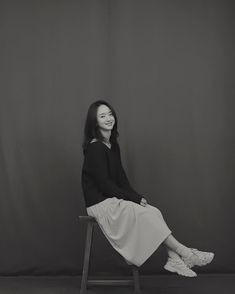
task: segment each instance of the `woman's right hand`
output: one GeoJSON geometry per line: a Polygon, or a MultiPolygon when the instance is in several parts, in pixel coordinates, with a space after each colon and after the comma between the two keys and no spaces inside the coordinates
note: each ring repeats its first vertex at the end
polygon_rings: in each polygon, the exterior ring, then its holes
{"type": "Polygon", "coordinates": [[[147,200],[144,198],[142,198],[140,204],[141,205],[145,207],[147,204],[147,200]]]}

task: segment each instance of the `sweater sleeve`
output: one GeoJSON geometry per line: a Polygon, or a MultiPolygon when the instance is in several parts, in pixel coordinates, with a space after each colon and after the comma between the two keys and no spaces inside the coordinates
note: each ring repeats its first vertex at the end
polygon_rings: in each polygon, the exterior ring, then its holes
{"type": "Polygon", "coordinates": [[[121,158],[120,149],[118,145],[118,152],[120,167],[120,171],[119,175],[120,183],[121,187],[122,187],[127,190],[131,193],[131,200],[135,202],[140,203],[143,196],[142,196],[134,190],[132,186],[131,186],[125,171],[123,167],[121,158]]]}
{"type": "MultiPolygon", "coordinates": [[[[105,196],[112,197],[116,197],[120,199],[131,200],[133,201],[133,197],[132,192],[125,189],[119,187],[114,181],[110,179],[108,167],[107,156],[105,148],[106,148],[103,143],[92,143],[89,147],[86,154],[86,161],[87,169],[90,174],[98,187],[102,192],[105,196]]],[[[141,199],[136,199],[135,203],[140,203],[141,199]]]]}

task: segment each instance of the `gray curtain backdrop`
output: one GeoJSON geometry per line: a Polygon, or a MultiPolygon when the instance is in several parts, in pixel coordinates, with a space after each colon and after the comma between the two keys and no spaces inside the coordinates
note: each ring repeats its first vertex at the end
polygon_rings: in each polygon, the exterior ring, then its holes
{"type": "MultiPolygon", "coordinates": [[[[80,182],[83,157],[81,148],[85,116],[90,103],[101,97],[109,101],[117,111],[123,162],[132,185],[163,213],[168,224],[177,238],[188,246],[214,251],[217,256],[211,265],[198,270],[202,273],[226,273],[235,271],[234,238],[234,177],[235,159],[234,84],[235,30],[233,1],[218,0],[188,1],[147,1],[97,1],[62,0],[50,1],[1,0],[0,5],[0,54],[1,58],[0,121],[0,274],[81,274],[85,239],[85,226],[77,223],[77,216],[86,213],[80,182]]],[[[129,269],[123,260],[111,247],[100,232],[96,230],[92,256],[91,273],[128,273],[129,269]]],[[[162,273],[166,255],[162,246],[142,267],[141,273],[162,273]]]]}

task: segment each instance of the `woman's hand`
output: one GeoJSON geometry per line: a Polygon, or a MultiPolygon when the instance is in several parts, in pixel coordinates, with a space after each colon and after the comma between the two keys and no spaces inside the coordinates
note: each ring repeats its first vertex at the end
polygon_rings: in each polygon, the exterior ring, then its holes
{"type": "Polygon", "coordinates": [[[145,207],[146,207],[147,204],[147,200],[144,198],[142,198],[140,204],[141,205],[145,207]]]}

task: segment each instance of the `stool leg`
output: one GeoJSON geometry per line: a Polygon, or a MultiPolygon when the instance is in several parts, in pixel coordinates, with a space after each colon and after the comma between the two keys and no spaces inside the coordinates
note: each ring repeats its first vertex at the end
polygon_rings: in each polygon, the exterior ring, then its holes
{"type": "Polygon", "coordinates": [[[133,277],[134,283],[134,288],[136,292],[140,292],[140,285],[139,276],[139,272],[138,267],[134,266],[132,266],[133,277]]]}
{"type": "Polygon", "coordinates": [[[80,294],[84,294],[86,292],[87,286],[87,282],[89,267],[90,256],[91,250],[92,240],[93,228],[94,224],[90,222],[89,222],[87,226],[87,230],[85,248],[84,261],[83,265],[83,269],[81,285],[80,294]]]}

